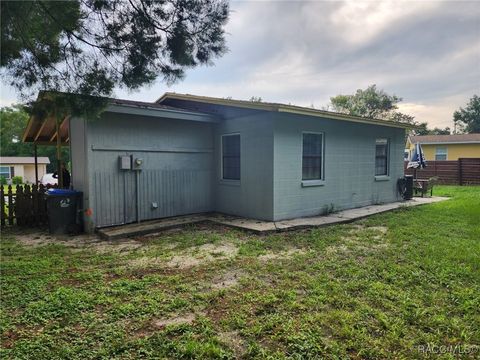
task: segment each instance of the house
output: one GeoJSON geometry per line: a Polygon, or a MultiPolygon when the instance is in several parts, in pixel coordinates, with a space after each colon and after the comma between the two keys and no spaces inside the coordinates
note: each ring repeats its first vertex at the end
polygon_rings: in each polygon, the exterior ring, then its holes
{"type": "MultiPolygon", "coordinates": [[[[21,176],[24,183],[34,184],[36,182],[35,165],[35,157],[0,157],[0,175],[10,181],[14,176],[21,176]]],[[[38,171],[38,180],[46,173],[46,165],[51,163],[48,157],[37,157],[38,171]]]]}
{"type": "Polygon", "coordinates": [[[397,201],[401,198],[397,190],[397,180],[404,175],[403,156],[407,124],[346,115],[297,106],[166,93],[154,103],[112,99],[99,120],[88,121],[71,113],[55,130],[55,119],[31,117],[22,141],[46,144],[58,142],[70,145],[73,187],[83,192],[86,228],[91,231],[95,228],[192,213],[215,212],[271,221],[324,214],[336,210],[397,201]]]}
{"type": "Polygon", "coordinates": [[[408,137],[407,142],[407,151],[411,154],[416,143],[420,143],[421,145],[427,161],[440,160],[457,160],[460,158],[480,158],[480,133],[478,134],[465,134],[443,135],[435,135],[413,136],[408,137]]]}

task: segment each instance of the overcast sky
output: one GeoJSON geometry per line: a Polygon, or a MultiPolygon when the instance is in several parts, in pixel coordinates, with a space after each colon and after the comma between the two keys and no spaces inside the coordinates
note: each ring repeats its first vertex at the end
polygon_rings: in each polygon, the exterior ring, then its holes
{"type": "MultiPolygon", "coordinates": [[[[330,96],[352,93],[371,84],[402,97],[401,111],[415,116],[417,121],[427,121],[431,126],[452,127],[452,114],[459,106],[463,106],[474,93],[480,94],[480,2],[413,1],[405,2],[388,1],[383,2],[263,1],[233,1],[227,32],[228,54],[215,62],[215,66],[198,68],[188,71],[186,79],[170,87],[159,82],[153,86],[134,93],[117,91],[115,96],[152,102],[166,91],[242,99],[258,96],[265,101],[291,103],[296,105],[321,107],[327,105],[330,96]]],[[[2,85],[0,104],[7,105],[16,100],[16,94],[2,85]]]]}

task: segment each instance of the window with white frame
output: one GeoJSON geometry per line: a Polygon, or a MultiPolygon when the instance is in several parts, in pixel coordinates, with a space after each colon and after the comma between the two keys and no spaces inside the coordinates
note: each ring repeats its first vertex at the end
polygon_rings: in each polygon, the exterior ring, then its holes
{"type": "Polygon", "coordinates": [[[10,167],[8,166],[0,166],[0,177],[3,177],[7,179],[10,179],[11,177],[10,167]]]}
{"type": "Polygon", "coordinates": [[[233,134],[231,135],[222,135],[222,179],[229,180],[240,180],[240,134],[233,134]]]}
{"type": "Polygon", "coordinates": [[[324,133],[303,133],[302,167],[302,180],[324,180],[324,133]]]}
{"type": "Polygon", "coordinates": [[[375,176],[384,176],[388,175],[389,149],[388,139],[376,139],[375,162],[375,176]]]}
{"type": "Polygon", "coordinates": [[[435,156],[435,160],[447,160],[447,148],[445,147],[441,147],[437,146],[436,149],[435,156]]]}

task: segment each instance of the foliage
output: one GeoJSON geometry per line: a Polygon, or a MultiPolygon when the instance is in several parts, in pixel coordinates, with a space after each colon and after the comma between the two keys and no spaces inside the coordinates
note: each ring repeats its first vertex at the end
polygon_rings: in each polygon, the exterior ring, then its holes
{"type": "MultiPolygon", "coordinates": [[[[2,337],[1,357],[15,359],[114,359],[209,359],[213,358],[310,359],[412,359],[435,358],[436,354],[423,353],[420,348],[426,345],[458,347],[459,351],[478,348],[480,336],[480,251],[478,219],[480,215],[480,187],[453,187],[437,186],[434,195],[452,196],[448,201],[380,214],[349,224],[260,236],[231,229],[200,225],[138,239],[140,248],[130,250],[127,243],[86,242],[76,238],[52,240],[40,233],[2,233],[1,252],[0,332],[2,337]],[[187,268],[165,267],[167,262],[197,255],[200,247],[206,244],[210,250],[216,245],[233,244],[240,250],[231,258],[216,257],[209,262],[198,261],[187,268]],[[195,313],[195,321],[181,321],[163,326],[156,325],[156,321],[186,316],[195,313]],[[235,279],[222,283],[223,276],[236,273],[235,279]]],[[[440,353],[441,359],[476,358],[478,353],[440,353]]]]}
{"type": "MultiPolygon", "coordinates": [[[[29,115],[23,106],[17,105],[0,108],[0,144],[0,156],[34,156],[34,146],[30,143],[22,143],[22,138],[23,132],[28,122],[29,115]]],[[[38,156],[45,156],[49,158],[51,163],[47,167],[48,171],[51,172],[55,171],[57,165],[56,156],[56,150],[54,146],[38,146],[38,156]]],[[[65,146],[62,150],[62,158],[65,160],[69,158],[69,149],[65,146]]]]}
{"type": "Polygon", "coordinates": [[[249,101],[254,102],[259,102],[257,103],[263,102],[262,98],[261,97],[253,96],[249,99],[249,101]]]}
{"type": "Polygon", "coordinates": [[[4,176],[0,176],[0,185],[7,185],[7,178],[4,176]]]}
{"type": "Polygon", "coordinates": [[[347,114],[366,117],[405,122],[409,123],[413,123],[414,117],[397,111],[398,107],[397,104],[403,99],[395,95],[389,95],[384,90],[378,89],[375,84],[368,86],[366,90],[358,89],[354,95],[338,95],[330,98],[331,106],[334,111],[347,114]]]}
{"type": "Polygon", "coordinates": [[[12,179],[12,184],[15,185],[21,185],[23,183],[23,179],[22,176],[14,176],[12,179]]]}
{"type": "Polygon", "coordinates": [[[167,82],[171,83],[183,77],[186,69],[204,64],[211,64],[213,59],[225,53],[224,27],[228,19],[229,7],[225,0],[204,0],[182,1],[173,0],[155,1],[140,0],[136,1],[110,0],[36,1],[1,1],[1,60],[0,65],[11,80],[11,85],[27,96],[40,89],[61,91],[96,96],[110,96],[115,86],[137,89],[144,85],[151,84],[160,76],[167,82]]]}
{"type": "Polygon", "coordinates": [[[424,122],[422,123],[417,124],[417,128],[414,131],[415,135],[450,135],[451,131],[449,127],[447,127],[443,129],[436,127],[433,129],[429,129],[428,127],[428,123],[424,122]]]}
{"type": "Polygon", "coordinates": [[[458,127],[460,131],[467,133],[480,133],[480,97],[474,94],[465,108],[461,108],[454,112],[453,116],[454,122],[458,127]]]}

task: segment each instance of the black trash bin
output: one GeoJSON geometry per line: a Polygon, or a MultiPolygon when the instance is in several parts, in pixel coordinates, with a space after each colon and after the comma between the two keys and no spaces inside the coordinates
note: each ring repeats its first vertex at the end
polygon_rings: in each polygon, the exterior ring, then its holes
{"type": "Polygon", "coordinates": [[[49,189],[46,194],[47,214],[48,216],[49,230],[51,234],[66,234],[79,233],[81,230],[81,226],[78,214],[81,204],[82,193],[74,190],[66,189],[49,189]]]}

